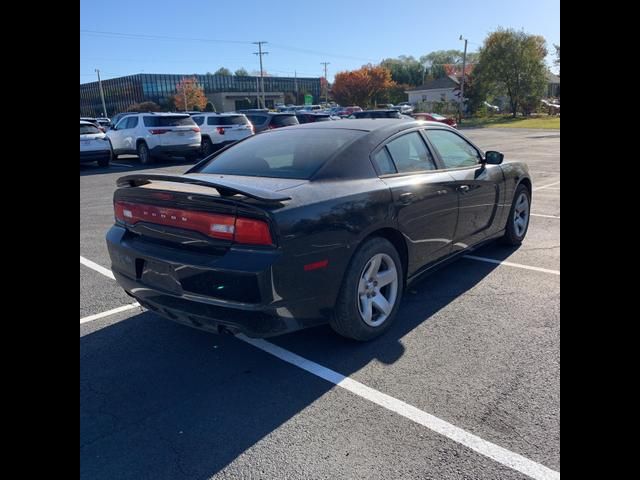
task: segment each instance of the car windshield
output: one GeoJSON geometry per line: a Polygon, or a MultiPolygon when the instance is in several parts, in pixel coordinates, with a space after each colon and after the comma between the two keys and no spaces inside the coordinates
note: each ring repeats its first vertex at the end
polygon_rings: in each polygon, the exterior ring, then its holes
{"type": "Polygon", "coordinates": [[[102,133],[99,128],[96,127],[92,125],[82,124],[80,124],[80,135],[89,134],[97,134],[102,133]]]}
{"type": "Polygon", "coordinates": [[[222,152],[198,171],[205,173],[280,178],[309,179],[332,155],[345,148],[366,132],[354,130],[338,129],[282,129],[251,137],[222,152]]]}
{"type": "Polygon", "coordinates": [[[161,127],[184,126],[192,126],[196,124],[190,116],[185,116],[182,115],[178,116],[143,116],[144,125],[148,127],[161,127]]]}

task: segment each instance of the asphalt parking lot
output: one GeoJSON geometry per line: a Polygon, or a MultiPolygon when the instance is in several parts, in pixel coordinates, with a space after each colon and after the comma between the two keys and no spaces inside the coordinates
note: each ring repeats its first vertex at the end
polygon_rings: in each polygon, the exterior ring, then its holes
{"type": "MultiPolygon", "coordinates": [[[[107,274],[110,263],[103,236],[113,221],[112,195],[117,177],[141,169],[135,157],[121,159],[108,168],[80,166],[80,401],[81,479],[336,478],[502,479],[559,478],[560,462],[560,275],[560,131],[512,129],[471,129],[463,132],[484,150],[502,150],[506,160],[527,161],[534,181],[531,221],[527,237],[519,249],[491,244],[427,277],[407,292],[395,324],[383,337],[366,344],[352,343],[333,334],[328,325],[255,343],[231,336],[218,336],[179,325],[134,306],[109,315],[110,311],[133,303],[107,274]]],[[[151,171],[183,172],[190,164],[160,164],[151,171]]]]}

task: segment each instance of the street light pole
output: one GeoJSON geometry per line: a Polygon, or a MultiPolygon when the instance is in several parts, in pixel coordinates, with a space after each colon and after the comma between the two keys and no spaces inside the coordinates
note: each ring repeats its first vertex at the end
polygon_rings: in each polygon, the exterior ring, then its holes
{"type": "Polygon", "coordinates": [[[100,76],[100,72],[99,69],[95,69],[98,78],[99,88],[102,104],[104,117],[107,118],[107,113],[104,95],[103,89],[100,76]]]}
{"type": "Polygon", "coordinates": [[[258,41],[256,42],[252,42],[253,44],[257,44],[259,48],[259,52],[254,52],[255,55],[259,55],[260,63],[260,78],[262,97],[262,104],[263,108],[266,108],[265,96],[264,85],[264,74],[263,69],[262,56],[267,54],[270,52],[262,52],[262,44],[269,43],[265,41],[258,41]]]}
{"type": "MultiPolygon", "coordinates": [[[[461,96],[459,104],[459,116],[458,123],[461,124],[462,122],[462,111],[464,100],[464,87],[465,79],[466,59],[467,45],[468,39],[464,39],[465,45],[464,44],[463,65],[462,71],[461,88],[461,96]]],[[[462,34],[460,35],[459,40],[463,40],[462,34]]]]}
{"type": "Polygon", "coordinates": [[[327,69],[327,65],[331,63],[329,62],[319,62],[324,65],[324,69],[325,89],[325,104],[329,103],[328,102],[328,88],[327,69]]]}

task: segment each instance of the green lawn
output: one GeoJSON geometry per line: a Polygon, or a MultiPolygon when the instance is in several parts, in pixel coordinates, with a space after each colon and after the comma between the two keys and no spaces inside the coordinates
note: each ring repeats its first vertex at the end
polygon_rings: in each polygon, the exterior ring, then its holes
{"type": "Polygon", "coordinates": [[[520,128],[543,129],[560,129],[560,116],[554,116],[520,117],[513,118],[506,115],[498,115],[490,117],[463,119],[460,127],[465,128],[470,127],[481,128],[485,127],[492,128],[520,128]]]}

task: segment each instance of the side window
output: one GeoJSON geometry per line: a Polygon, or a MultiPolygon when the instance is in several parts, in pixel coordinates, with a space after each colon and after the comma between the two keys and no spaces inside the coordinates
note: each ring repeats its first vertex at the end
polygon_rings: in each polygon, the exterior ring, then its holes
{"type": "Polygon", "coordinates": [[[435,170],[435,163],[422,138],[418,132],[413,132],[395,139],[388,143],[387,147],[392,158],[399,173],[411,172],[429,170],[435,170]]]}
{"type": "Polygon", "coordinates": [[[427,137],[439,154],[446,168],[454,168],[472,166],[477,165],[480,161],[480,156],[476,149],[461,137],[454,133],[443,130],[426,130],[427,137]]]}
{"type": "Polygon", "coordinates": [[[396,173],[395,167],[386,147],[384,147],[374,155],[373,160],[377,168],[381,175],[391,174],[396,173]]]}
{"type": "Polygon", "coordinates": [[[192,117],[195,123],[199,126],[200,126],[203,124],[204,118],[203,116],[196,116],[192,117]]]}
{"type": "Polygon", "coordinates": [[[138,123],[138,117],[134,116],[130,116],[132,117],[128,117],[126,126],[124,127],[127,129],[129,129],[137,127],[138,123]]]}
{"type": "Polygon", "coordinates": [[[118,130],[127,129],[128,117],[125,117],[118,121],[117,125],[116,123],[116,127],[118,130]]]}

